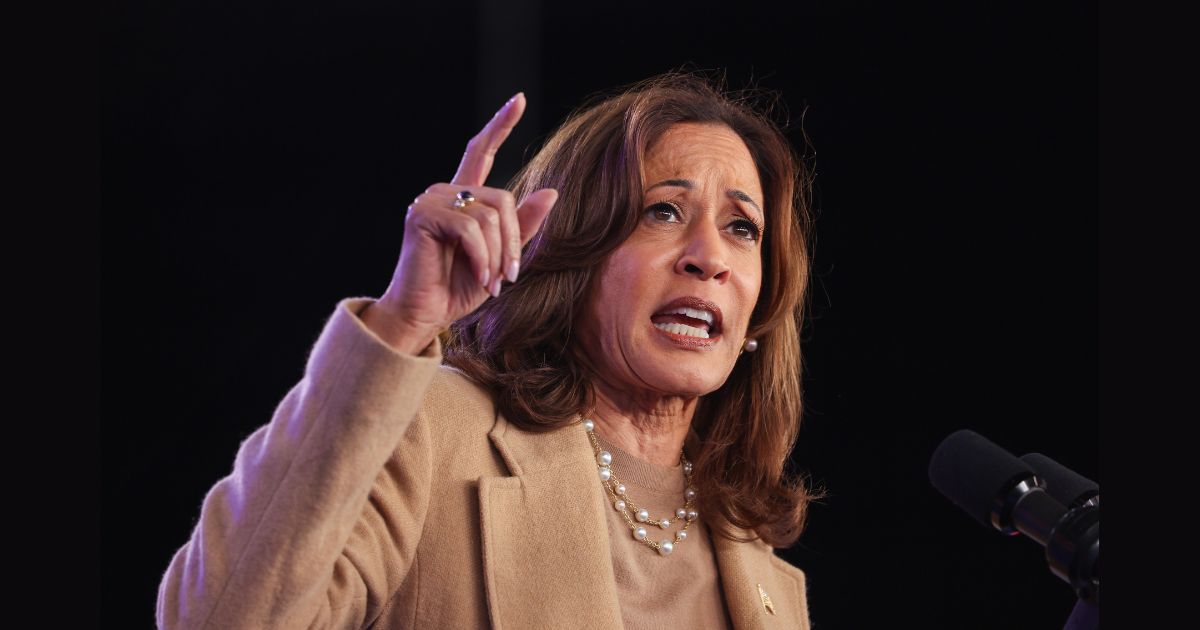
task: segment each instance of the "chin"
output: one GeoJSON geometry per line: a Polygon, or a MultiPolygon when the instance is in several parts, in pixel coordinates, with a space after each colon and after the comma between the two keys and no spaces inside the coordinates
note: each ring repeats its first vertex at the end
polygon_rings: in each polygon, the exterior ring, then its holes
{"type": "Polygon", "coordinates": [[[668,367],[653,370],[644,381],[654,384],[656,388],[671,395],[675,395],[687,397],[696,397],[706,395],[720,388],[724,383],[724,378],[714,378],[712,370],[681,370],[668,367]]]}

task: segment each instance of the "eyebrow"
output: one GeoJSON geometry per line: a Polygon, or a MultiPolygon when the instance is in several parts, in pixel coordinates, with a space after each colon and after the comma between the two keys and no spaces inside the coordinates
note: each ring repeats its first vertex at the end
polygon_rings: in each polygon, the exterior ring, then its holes
{"type": "MultiPolygon", "coordinates": [[[[667,186],[681,187],[692,191],[696,188],[695,184],[692,180],[684,179],[668,179],[655,184],[647,188],[648,191],[658,187],[667,186]]],[[[740,190],[735,189],[728,191],[728,195],[739,200],[747,203],[754,207],[761,215],[765,215],[760,206],[746,193],[740,190]]]]}

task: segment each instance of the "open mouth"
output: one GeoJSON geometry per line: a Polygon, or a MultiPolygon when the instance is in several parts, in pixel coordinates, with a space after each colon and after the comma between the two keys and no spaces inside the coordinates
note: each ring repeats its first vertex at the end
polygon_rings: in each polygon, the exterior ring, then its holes
{"type": "Polygon", "coordinates": [[[697,298],[680,298],[667,305],[651,316],[651,321],[656,328],[675,335],[700,339],[711,339],[720,335],[721,314],[718,306],[697,298]]]}

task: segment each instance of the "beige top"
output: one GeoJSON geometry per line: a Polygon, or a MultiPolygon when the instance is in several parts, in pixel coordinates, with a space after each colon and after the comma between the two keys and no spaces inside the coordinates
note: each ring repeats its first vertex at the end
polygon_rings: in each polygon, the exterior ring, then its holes
{"type": "Polygon", "coordinates": [[[282,399],[269,421],[241,442],[230,474],[217,482],[205,496],[194,531],[170,561],[159,586],[155,620],[160,628],[249,629],[284,628],[603,628],[639,627],[658,601],[662,628],[688,618],[695,627],[710,627],[722,599],[735,628],[809,628],[805,576],[758,539],[744,544],[713,538],[711,555],[690,539],[671,558],[646,557],[650,550],[627,546],[629,534],[611,535],[614,511],[600,485],[591,444],[579,423],[544,432],[529,432],[512,425],[497,411],[490,395],[457,371],[441,364],[442,348],[436,341],[418,357],[396,352],[369,330],[357,316],[372,299],[356,298],[340,301],[310,352],[302,378],[282,399]],[[650,587],[645,569],[708,563],[713,557],[721,581],[703,577],[681,581],[669,577],[650,587]],[[769,611],[762,594],[768,593],[773,603],[769,611]]]}
{"type": "MultiPolygon", "coordinates": [[[[612,506],[608,520],[614,570],[624,626],[629,630],[661,630],[668,627],[723,629],[732,627],[724,601],[713,546],[702,518],[689,525],[687,538],[665,557],[633,537],[631,528],[618,511],[612,506]]],[[[654,519],[669,518],[672,523],[666,531],[647,523],[648,537],[656,541],[673,540],[681,526],[673,514],[684,505],[685,476],[682,465],[663,467],[637,458],[608,441],[597,431],[596,436],[601,447],[612,454],[611,470],[627,488],[627,495],[640,507],[646,508],[654,519]]]]}

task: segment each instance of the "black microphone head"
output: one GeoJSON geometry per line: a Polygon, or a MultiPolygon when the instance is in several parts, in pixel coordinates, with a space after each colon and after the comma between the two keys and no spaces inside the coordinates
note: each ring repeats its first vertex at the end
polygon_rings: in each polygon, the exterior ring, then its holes
{"type": "Polygon", "coordinates": [[[977,433],[964,429],[951,434],[941,442],[932,455],[929,467],[929,477],[932,485],[953,502],[989,529],[994,527],[991,516],[997,505],[1019,481],[1033,477],[1034,472],[1029,465],[977,433]]]}
{"type": "Polygon", "coordinates": [[[1099,494],[1099,488],[1097,483],[1060,464],[1054,460],[1040,453],[1029,453],[1019,458],[1031,467],[1045,482],[1045,490],[1057,501],[1068,507],[1077,507],[1099,494]]]}

